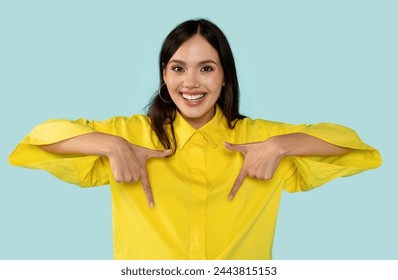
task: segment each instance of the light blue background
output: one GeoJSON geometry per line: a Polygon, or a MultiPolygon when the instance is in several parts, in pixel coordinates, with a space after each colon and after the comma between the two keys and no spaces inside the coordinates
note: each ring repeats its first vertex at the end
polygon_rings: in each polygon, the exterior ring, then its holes
{"type": "Polygon", "coordinates": [[[0,81],[2,127],[0,173],[0,259],[113,259],[110,192],[108,187],[82,189],[59,181],[45,172],[12,167],[7,160],[8,155],[33,126],[50,118],[75,119],[81,117],[100,120],[114,116],[141,113],[158,84],[157,59],[162,41],[175,25],[190,18],[203,17],[213,21],[223,29],[229,39],[235,55],[241,87],[241,112],[252,117],[295,123],[335,122],[354,128],[366,142],[379,148],[384,160],[383,167],[356,176],[337,180],[311,192],[295,194],[283,193],[274,246],[274,258],[279,259],[398,259],[397,225],[398,197],[396,162],[398,68],[398,7],[395,1],[229,1],[145,1],[1,1],[0,8],[0,81]]]}

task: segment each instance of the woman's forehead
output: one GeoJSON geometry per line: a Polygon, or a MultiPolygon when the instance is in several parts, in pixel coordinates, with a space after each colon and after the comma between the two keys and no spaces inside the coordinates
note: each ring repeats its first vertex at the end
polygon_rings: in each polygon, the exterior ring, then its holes
{"type": "Polygon", "coordinates": [[[197,34],[192,37],[182,44],[177,50],[171,58],[170,61],[175,60],[186,63],[186,64],[193,63],[197,63],[205,61],[213,61],[219,64],[219,55],[216,49],[201,35],[197,34]]]}

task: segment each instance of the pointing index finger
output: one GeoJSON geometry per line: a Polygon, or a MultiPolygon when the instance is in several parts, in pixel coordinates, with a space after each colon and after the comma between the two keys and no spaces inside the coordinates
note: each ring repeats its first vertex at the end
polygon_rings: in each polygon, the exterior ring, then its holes
{"type": "Polygon", "coordinates": [[[141,175],[141,180],[144,191],[147,198],[148,203],[151,208],[155,207],[154,206],[154,200],[151,187],[150,184],[147,173],[146,172],[141,175]]]}
{"type": "Polygon", "coordinates": [[[228,199],[231,200],[234,198],[237,192],[241,186],[244,180],[247,175],[247,173],[245,169],[243,167],[240,171],[240,172],[234,183],[234,184],[229,194],[228,199]]]}

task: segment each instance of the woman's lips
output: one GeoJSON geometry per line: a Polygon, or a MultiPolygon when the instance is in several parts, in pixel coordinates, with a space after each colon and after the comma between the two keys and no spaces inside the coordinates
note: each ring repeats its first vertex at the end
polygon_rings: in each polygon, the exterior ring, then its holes
{"type": "Polygon", "coordinates": [[[205,96],[205,93],[190,94],[188,93],[182,93],[183,98],[186,100],[192,101],[196,101],[199,100],[205,96]]]}
{"type": "Polygon", "coordinates": [[[194,92],[190,93],[184,92],[186,93],[181,93],[182,98],[185,104],[186,104],[189,106],[195,106],[200,105],[205,98],[206,97],[206,93],[202,92],[194,92]]]}

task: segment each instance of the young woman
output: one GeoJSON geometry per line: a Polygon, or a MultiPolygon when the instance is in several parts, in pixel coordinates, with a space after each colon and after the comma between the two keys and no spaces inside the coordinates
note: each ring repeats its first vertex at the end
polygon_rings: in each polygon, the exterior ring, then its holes
{"type": "Polygon", "coordinates": [[[149,104],[148,114],[129,117],[116,117],[103,121],[69,120],[50,120],[35,127],[10,156],[10,163],[19,166],[44,169],[63,180],[85,187],[110,184],[113,204],[114,250],[116,259],[272,259],[272,246],[278,207],[282,190],[292,192],[309,190],[338,177],[352,175],[381,165],[381,158],[377,150],[367,145],[350,129],[334,124],[296,125],[246,118],[239,113],[239,89],[234,60],[228,41],[220,29],[208,20],[189,20],[179,25],[166,37],[161,50],[159,62],[160,88],[149,104]]]}

